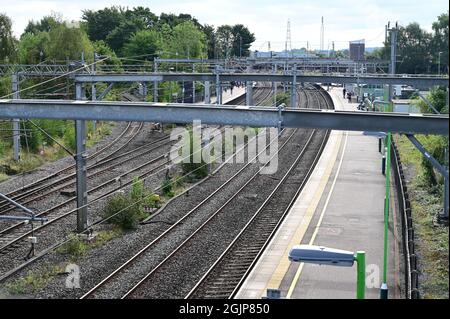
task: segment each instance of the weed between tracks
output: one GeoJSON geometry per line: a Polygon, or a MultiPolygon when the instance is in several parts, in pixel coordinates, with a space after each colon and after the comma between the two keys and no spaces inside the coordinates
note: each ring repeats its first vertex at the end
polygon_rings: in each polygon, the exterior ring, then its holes
{"type": "Polygon", "coordinates": [[[114,196],[107,201],[102,214],[104,218],[110,218],[109,222],[117,226],[123,230],[131,230],[136,229],[140,221],[146,218],[152,209],[159,208],[161,200],[159,195],[153,193],[146,189],[145,188],[143,182],[135,178],[133,184],[131,191],[127,194],[122,193],[114,196]]]}
{"type": "Polygon", "coordinates": [[[422,160],[422,156],[409,141],[405,136],[400,137],[396,136],[396,143],[399,150],[402,163],[406,174],[407,184],[410,195],[412,209],[412,213],[416,237],[416,249],[419,259],[419,268],[422,275],[419,282],[422,298],[449,298],[449,279],[448,274],[449,270],[448,239],[449,234],[448,227],[436,226],[433,222],[433,218],[436,214],[441,212],[443,204],[441,196],[442,192],[439,184],[435,186],[430,186],[428,173],[421,164],[422,160]]]}
{"type": "Polygon", "coordinates": [[[62,254],[69,256],[70,261],[74,262],[78,260],[85,255],[88,250],[96,248],[103,245],[107,242],[122,235],[122,231],[119,227],[115,226],[110,229],[101,230],[97,232],[95,237],[90,241],[88,241],[75,234],[70,235],[68,241],[57,249],[56,252],[62,254]]]}
{"type": "Polygon", "coordinates": [[[45,265],[42,270],[34,272],[28,272],[26,276],[19,278],[13,282],[6,285],[6,288],[9,293],[13,295],[21,295],[25,294],[32,293],[45,287],[52,279],[56,275],[63,272],[64,268],[61,266],[45,265]]]}

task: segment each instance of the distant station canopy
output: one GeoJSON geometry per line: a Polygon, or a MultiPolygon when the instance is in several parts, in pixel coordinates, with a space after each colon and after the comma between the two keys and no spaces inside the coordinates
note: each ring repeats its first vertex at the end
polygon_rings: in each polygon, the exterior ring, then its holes
{"type": "Polygon", "coordinates": [[[354,61],[360,61],[364,60],[365,45],[365,41],[363,38],[362,40],[350,41],[349,44],[350,59],[354,61]]]}

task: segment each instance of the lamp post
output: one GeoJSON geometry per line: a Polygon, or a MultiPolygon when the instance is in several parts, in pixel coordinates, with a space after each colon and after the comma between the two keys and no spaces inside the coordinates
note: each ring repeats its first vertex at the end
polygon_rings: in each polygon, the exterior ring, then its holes
{"type": "Polygon", "coordinates": [[[352,267],[355,261],[357,262],[357,280],[356,299],[365,299],[365,251],[360,251],[354,252],[320,246],[308,245],[295,245],[290,251],[288,257],[290,261],[297,262],[310,263],[322,265],[327,265],[345,267],[352,267]]]}
{"type": "Polygon", "coordinates": [[[440,68],[441,54],[444,52],[439,52],[438,55],[438,75],[440,75],[440,68]]]}

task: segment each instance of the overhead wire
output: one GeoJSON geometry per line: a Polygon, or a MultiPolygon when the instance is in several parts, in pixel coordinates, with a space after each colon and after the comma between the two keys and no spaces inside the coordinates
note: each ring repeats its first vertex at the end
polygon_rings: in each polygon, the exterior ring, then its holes
{"type": "Polygon", "coordinates": [[[19,89],[18,91],[10,93],[0,97],[0,99],[4,99],[16,93],[21,93],[25,91],[27,91],[33,88],[38,87],[44,84],[49,83],[58,79],[62,78],[79,71],[87,68],[91,66],[104,61],[108,59],[110,59],[109,55],[108,57],[101,59],[89,64],[83,66],[74,70],[70,71],[58,76],[53,78],[22,89],[19,89]]]}

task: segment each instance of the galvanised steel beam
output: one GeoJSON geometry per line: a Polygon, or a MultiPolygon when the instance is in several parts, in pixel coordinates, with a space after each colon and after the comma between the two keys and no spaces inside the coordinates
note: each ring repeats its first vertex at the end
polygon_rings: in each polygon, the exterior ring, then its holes
{"type": "Polygon", "coordinates": [[[157,58],[154,60],[160,63],[170,62],[183,63],[212,63],[221,62],[220,60],[208,59],[178,59],[172,58],[174,59],[166,58],[168,59],[162,58],[157,58]]]}
{"type": "MultiPolygon", "coordinates": [[[[80,233],[84,232],[88,226],[88,210],[87,206],[88,202],[87,191],[87,166],[86,161],[87,157],[86,152],[86,122],[82,119],[75,119],[76,152],[75,156],[76,166],[76,185],[77,207],[78,208],[77,215],[77,231],[80,233]]],[[[81,103],[82,95],[82,87],[81,83],[76,83],[76,97],[81,103]]],[[[96,104],[96,101],[92,102],[96,104]]]]}
{"type": "MultiPolygon", "coordinates": [[[[200,120],[206,124],[221,124],[263,127],[278,127],[280,118],[277,108],[272,107],[236,106],[193,104],[129,102],[111,102],[36,100],[0,100],[0,118],[39,118],[85,120],[133,121],[150,122],[175,123],[190,123],[194,120],[200,120]]],[[[281,117],[283,127],[295,127],[328,129],[352,131],[362,131],[434,134],[449,135],[448,115],[430,115],[401,113],[355,112],[328,110],[294,109],[287,109],[282,112],[281,117]]]]}
{"type": "Polygon", "coordinates": [[[0,76],[16,73],[20,75],[29,77],[34,76],[38,77],[41,76],[46,76],[50,77],[59,75],[67,73],[69,71],[69,67],[65,64],[64,65],[60,64],[51,65],[45,64],[28,65],[14,64],[4,64],[0,66],[0,76]]]}
{"type": "MultiPolygon", "coordinates": [[[[395,75],[384,76],[374,75],[355,76],[347,75],[297,75],[297,82],[304,83],[336,83],[340,84],[351,83],[356,83],[374,85],[410,85],[419,89],[427,89],[437,85],[445,86],[449,85],[449,77],[419,77],[395,75]]],[[[90,83],[95,82],[131,82],[166,81],[215,81],[215,74],[211,73],[148,73],[146,74],[101,74],[97,75],[83,74],[74,75],[75,82],[86,82],[90,83]]],[[[222,73],[220,76],[221,81],[239,81],[243,82],[247,81],[268,82],[293,82],[293,75],[272,74],[252,73],[254,74],[238,73],[222,73]]]]}

